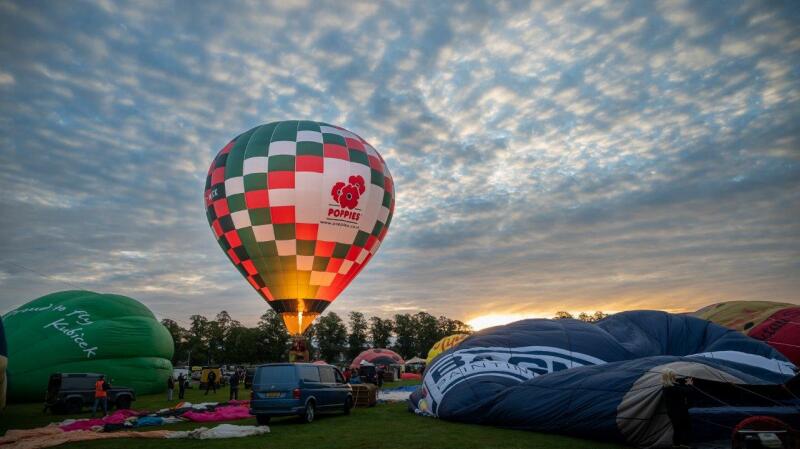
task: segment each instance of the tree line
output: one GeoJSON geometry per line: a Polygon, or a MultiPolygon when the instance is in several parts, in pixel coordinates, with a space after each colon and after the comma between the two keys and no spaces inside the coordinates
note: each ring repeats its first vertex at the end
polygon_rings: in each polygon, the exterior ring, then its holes
{"type": "Polygon", "coordinates": [[[609,315],[601,311],[597,311],[591,314],[584,312],[579,313],[575,318],[571,313],[564,311],[558,311],[553,318],[557,320],[560,319],[577,319],[581,321],[593,323],[601,320],[609,316],[609,315]]]}
{"type": "MultiPolygon", "coordinates": [[[[312,359],[321,359],[331,363],[351,360],[366,348],[390,348],[407,359],[417,356],[424,358],[432,345],[441,338],[456,333],[471,333],[471,328],[463,322],[442,316],[436,317],[425,312],[413,314],[396,314],[393,318],[367,317],[362,312],[349,312],[347,324],[336,312],[329,312],[323,316],[304,333],[312,359]]],[[[173,319],[162,319],[162,323],[172,335],[174,346],[173,365],[251,364],[286,361],[291,343],[291,337],[286,330],[280,315],[270,309],[263,314],[255,327],[246,327],[223,310],[213,320],[200,315],[192,315],[186,329],[173,319]]]]}

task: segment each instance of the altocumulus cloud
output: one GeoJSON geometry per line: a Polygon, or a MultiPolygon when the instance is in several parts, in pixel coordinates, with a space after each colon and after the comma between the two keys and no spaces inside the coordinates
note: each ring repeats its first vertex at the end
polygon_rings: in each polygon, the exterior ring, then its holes
{"type": "Polygon", "coordinates": [[[545,315],[557,310],[652,308],[686,311],[716,300],[761,299],[800,302],[800,27],[800,5],[790,2],[623,3],[619,2],[461,2],[437,5],[430,2],[117,2],[53,3],[0,1],[0,208],[0,312],[43,294],[72,286],[131,295],[149,304],[159,315],[185,319],[192,313],[212,314],[224,308],[243,321],[252,324],[265,306],[219,251],[206,224],[201,198],[206,168],[216,151],[238,132],[275,119],[308,118],[340,124],[364,136],[383,153],[395,176],[398,189],[396,217],[380,254],[329,310],[384,315],[420,309],[464,319],[492,311],[545,315]]]}

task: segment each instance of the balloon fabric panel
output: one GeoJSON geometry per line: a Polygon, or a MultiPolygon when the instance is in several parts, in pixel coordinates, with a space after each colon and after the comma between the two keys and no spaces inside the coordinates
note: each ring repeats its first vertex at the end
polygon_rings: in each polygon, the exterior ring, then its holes
{"type": "Polygon", "coordinates": [[[775,348],[783,354],[796,365],[800,365],[800,307],[787,307],[776,312],[759,324],[753,327],[747,334],[751,337],[765,342],[775,348]]]}
{"type": "Polygon", "coordinates": [[[779,310],[789,307],[797,307],[793,304],[765,301],[730,301],[714,304],[704,307],[693,313],[694,316],[711,321],[717,324],[730,328],[746,332],[752,329],[753,326],[760,323],[779,310]]]}
{"type": "Polygon", "coordinates": [[[751,337],[765,342],[777,349],[786,356],[796,365],[800,365],[800,306],[792,304],[766,301],[729,301],[706,306],[693,313],[693,315],[713,322],[717,324],[743,332],[751,337]]]}

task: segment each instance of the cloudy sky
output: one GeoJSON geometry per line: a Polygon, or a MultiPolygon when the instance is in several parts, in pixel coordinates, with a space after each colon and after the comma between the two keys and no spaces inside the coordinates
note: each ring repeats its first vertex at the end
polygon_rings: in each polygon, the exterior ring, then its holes
{"type": "Polygon", "coordinates": [[[78,288],[129,295],[146,303],[160,316],[185,320],[193,313],[212,315],[222,309],[251,325],[266,306],[219,249],[208,226],[203,205],[204,176],[215,153],[238,133],[267,121],[303,118],[338,124],[361,135],[383,153],[398,187],[395,217],[383,246],[371,263],[329,309],[343,314],[353,309],[381,316],[421,310],[467,320],[484,315],[547,316],[558,310],[583,311],[646,308],[685,311],[716,301],[758,299],[800,303],[800,24],[800,3],[794,2],[543,2],[256,2],[0,2],[0,227],[0,313],[55,290],[78,288]]]}

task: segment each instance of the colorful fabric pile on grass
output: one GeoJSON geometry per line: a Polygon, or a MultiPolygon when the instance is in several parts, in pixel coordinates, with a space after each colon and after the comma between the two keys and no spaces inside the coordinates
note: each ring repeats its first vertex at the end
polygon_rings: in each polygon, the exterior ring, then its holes
{"type": "Polygon", "coordinates": [[[228,424],[222,424],[211,428],[202,427],[187,431],[170,431],[166,437],[170,439],[177,439],[181,438],[188,439],[217,439],[236,438],[260,435],[269,433],[269,426],[243,426],[228,424]]]}
{"type": "Polygon", "coordinates": [[[32,429],[10,430],[0,440],[0,449],[38,449],[52,447],[71,442],[106,439],[129,438],[165,438],[170,431],[162,430],[146,432],[131,431],[127,432],[108,433],[85,430],[79,430],[68,432],[62,430],[57,426],[52,425],[45,427],[32,429]]]}
{"type": "Polygon", "coordinates": [[[196,404],[181,402],[173,408],[162,409],[154,413],[132,410],[119,410],[103,418],[81,419],[69,419],[57,424],[59,428],[66,432],[89,430],[109,432],[120,430],[163,425],[186,421],[206,423],[237,420],[250,418],[249,407],[249,401],[243,400],[223,403],[212,402],[196,404]]]}
{"type": "Polygon", "coordinates": [[[244,419],[250,418],[249,409],[249,401],[231,401],[224,403],[208,403],[194,404],[187,402],[178,403],[174,408],[162,409],[154,413],[146,411],[120,410],[101,418],[79,419],[69,419],[40,428],[17,430],[9,430],[4,437],[0,438],[0,449],[35,449],[51,447],[70,442],[100,439],[129,438],[173,438],[206,439],[242,437],[269,433],[268,426],[243,426],[224,424],[211,428],[202,427],[188,431],[174,431],[160,430],[143,432],[132,430],[144,427],[150,427],[182,422],[201,422],[206,423],[244,419]]]}
{"type": "Polygon", "coordinates": [[[222,424],[212,428],[202,427],[188,431],[177,431],[157,430],[153,431],[97,432],[89,430],[78,430],[67,432],[55,425],[35,429],[9,430],[6,435],[0,438],[0,449],[39,449],[52,447],[67,443],[92,440],[129,438],[170,439],[215,439],[249,437],[269,433],[269,426],[242,426],[227,424],[222,424]]]}
{"type": "Polygon", "coordinates": [[[95,428],[103,428],[107,425],[121,425],[131,418],[134,418],[143,413],[132,410],[118,410],[111,414],[102,418],[80,419],[68,419],[58,424],[58,427],[65,432],[85,430],[91,430],[95,428]]]}
{"type": "Polygon", "coordinates": [[[226,421],[251,418],[249,407],[232,405],[230,406],[219,407],[214,410],[198,412],[194,411],[189,411],[181,415],[181,419],[189,420],[195,422],[215,422],[226,421]]]}
{"type": "Polygon", "coordinates": [[[413,385],[409,386],[403,386],[394,388],[378,390],[378,402],[401,402],[409,400],[410,394],[419,388],[419,385],[413,385]]]}

